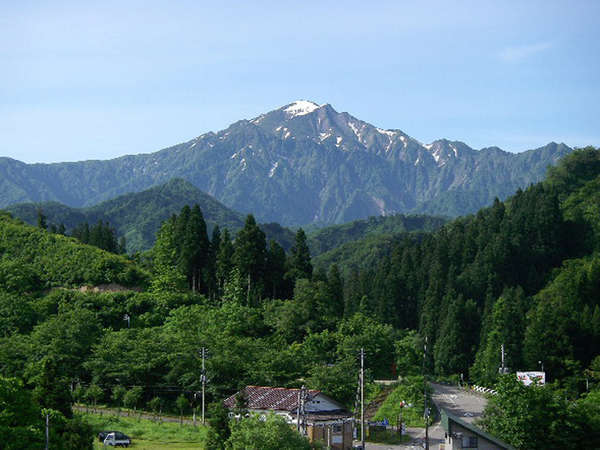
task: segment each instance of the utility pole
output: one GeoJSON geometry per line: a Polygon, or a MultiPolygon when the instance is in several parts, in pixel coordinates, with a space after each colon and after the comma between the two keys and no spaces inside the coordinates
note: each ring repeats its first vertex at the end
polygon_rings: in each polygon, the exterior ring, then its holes
{"type": "Polygon", "coordinates": [[[505,366],[505,349],[504,344],[501,344],[501,364],[500,371],[499,369],[500,374],[504,374],[508,373],[508,369],[505,366]]]}
{"type": "Polygon", "coordinates": [[[360,391],[361,413],[361,441],[362,449],[366,448],[365,447],[365,434],[364,411],[364,348],[361,348],[360,353],[360,391]]]}
{"type": "Polygon", "coordinates": [[[301,388],[301,401],[300,405],[301,417],[301,432],[304,436],[305,435],[307,434],[306,425],[306,416],[305,403],[307,395],[306,387],[303,385],[301,388]]]}
{"type": "Polygon", "coordinates": [[[301,402],[302,394],[302,390],[301,388],[298,392],[297,409],[297,431],[300,432],[300,414],[301,402]]]}
{"type": "Polygon", "coordinates": [[[202,347],[201,352],[202,363],[201,378],[202,390],[201,394],[202,398],[201,415],[202,423],[204,426],[205,422],[205,393],[206,377],[205,364],[205,360],[207,353],[207,349],[204,347],[202,347]]]}
{"type": "Polygon", "coordinates": [[[298,392],[297,415],[297,431],[302,434],[306,436],[305,402],[307,394],[306,388],[303,384],[298,392]]]}
{"type": "Polygon", "coordinates": [[[429,450],[428,431],[428,423],[429,415],[427,397],[427,383],[425,369],[426,365],[427,347],[428,338],[425,335],[424,344],[423,370],[424,384],[424,407],[425,429],[425,450],[429,450]]]}
{"type": "Polygon", "coordinates": [[[45,415],[46,423],[45,436],[46,440],[45,445],[45,450],[48,450],[49,448],[49,414],[50,413],[46,412],[46,417],[45,415]]]}

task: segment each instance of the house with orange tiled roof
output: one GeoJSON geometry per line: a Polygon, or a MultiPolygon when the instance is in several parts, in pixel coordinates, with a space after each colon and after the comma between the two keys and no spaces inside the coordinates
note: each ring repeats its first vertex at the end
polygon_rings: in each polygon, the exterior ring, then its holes
{"type": "Polygon", "coordinates": [[[354,430],[354,416],[338,402],[317,390],[280,388],[276,387],[254,386],[246,386],[243,391],[232,395],[224,401],[224,405],[231,410],[236,407],[237,399],[241,395],[245,402],[245,407],[249,412],[264,415],[271,413],[279,414],[289,423],[308,437],[310,441],[321,441],[332,448],[344,450],[351,449],[354,430]]]}

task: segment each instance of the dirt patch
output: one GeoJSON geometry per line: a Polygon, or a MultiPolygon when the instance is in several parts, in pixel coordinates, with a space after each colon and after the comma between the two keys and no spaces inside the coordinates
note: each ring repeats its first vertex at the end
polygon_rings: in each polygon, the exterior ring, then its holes
{"type": "Polygon", "coordinates": [[[128,287],[118,284],[113,283],[109,284],[103,284],[95,286],[82,286],[76,290],[80,292],[85,293],[92,293],[115,292],[120,292],[133,291],[140,292],[143,290],[138,287],[128,287]]]}

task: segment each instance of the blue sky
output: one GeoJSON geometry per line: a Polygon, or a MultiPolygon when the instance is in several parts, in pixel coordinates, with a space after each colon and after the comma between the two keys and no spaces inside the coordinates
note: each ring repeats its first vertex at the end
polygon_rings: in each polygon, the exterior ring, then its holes
{"type": "Polygon", "coordinates": [[[250,118],[301,98],[331,105],[382,128],[398,128],[426,144],[439,137],[460,140],[475,148],[496,145],[510,151],[522,151],[556,141],[573,146],[600,145],[600,42],[597,29],[600,1],[427,1],[275,1],[231,2],[173,1],[31,2],[25,1],[0,3],[0,154],[27,162],[44,162],[110,158],[127,154],[152,152],[210,131],[217,131],[242,118],[250,118]]]}

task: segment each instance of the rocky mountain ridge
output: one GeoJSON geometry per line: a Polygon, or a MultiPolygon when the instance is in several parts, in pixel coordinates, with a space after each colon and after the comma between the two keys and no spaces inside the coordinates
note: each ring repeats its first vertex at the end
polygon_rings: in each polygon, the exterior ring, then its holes
{"type": "Polygon", "coordinates": [[[507,152],[495,147],[475,150],[461,142],[442,139],[429,144],[423,144],[399,130],[382,130],[345,112],[339,113],[329,104],[320,105],[310,101],[297,101],[249,120],[241,120],[217,133],[209,132],[187,142],[150,154],[132,155],[105,161],[89,161],[49,164],[28,164],[0,157],[0,207],[19,202],[53,200],[72,206],[87,206],[129,192],[138,192],[177,177],[185,179],[234,210],[254,213],[262,222],[274,221],[287,225],[340,223],[369,216],[411,212],[455,216],[473,212],[490,203],[494,197],[505,198],[519,188],[542,179],[547,167],[572,150],[567,145],[552,143],[540,148],[517,154],[507,152]]]}

